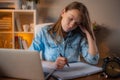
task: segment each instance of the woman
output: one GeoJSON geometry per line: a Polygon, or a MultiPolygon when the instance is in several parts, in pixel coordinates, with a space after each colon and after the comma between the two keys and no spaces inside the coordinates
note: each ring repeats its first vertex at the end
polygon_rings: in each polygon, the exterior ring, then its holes
{"type": "Polygon", "coordinates": [[[93,33],[90,20],[88,11],[86,7],[86,6],[79,2],[73,2],[69,4],[69,5],[64,8],[58,20],[55,24],[48,26],[42,27],[42,28],[40,32],[35,38],[32,43],[29,49],[32,50],[37,50],[38,52],[42,51],[42,55],[43,61],[41,61],[45,64],[47,64],[50,66],[56,67],[57,69],[61,69],[65,66],[67,62],[74,62],[78,61],[80,53],[82,55],[85,60],[89,63],[93,64],[97,64],[99,57],[99,55],[97,47],[95,42],[95,38],[93,33]]]}

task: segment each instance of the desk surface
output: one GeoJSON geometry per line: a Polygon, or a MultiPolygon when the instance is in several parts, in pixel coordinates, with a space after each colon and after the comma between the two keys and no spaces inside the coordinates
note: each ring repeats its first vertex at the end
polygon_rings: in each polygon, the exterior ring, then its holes
{"type": "MultiPolygon", "coordinates": [[[[103,76],[101,76],[102,72],[100,73],[99,73],[91,75],[85,77],[81,77],[73,80],[81,80],[79,79],[84,80],[120,80],[120,76],[119,78],[106,78],[103,76]]],[[[96,65],[101,67],[103,63],[103,59],[100,59],[98,65],[96,65]]]]}
{"type": "Polygon", "coordinates": [[[100,72],[99,74],[92,75],[85,77],[74,79],[75,80],[120,80],[120,78],[114,78],[116,79],[110,78],[106,78],[102,76],[100,76],[100,72]]]}
{"type": "MultiPolygon", "coordinates": [[[[111,79],[113,78],[107,78],[107,79],[102,76],[101,77],[99,72],[98,74],[96,74],[84,77],[73,79],[76,80],[120,80],[120,78],[111,79]]],[[[6,78],[0,78],[0,80],[21,80],[23,79],[18,79],[6,78]]]]}
{"type": "MultiPolygon", "coordinates": [[[[82,77],[74,79],[75,80],[120,80],[120,76],[119,78],[112,79],[114,78],[107,78],[107,79],[104,77],[99,75],[102,73],[98,73],[96,74],[91,75],[84,77],[82,77]]],[[[0,78],[0,80],[21,80],[23,79],[19,79],[7,78],[0,78]]],[[[98,64],[98,66],[102,66],[103,62],[103,58],[102,60],[101,58],[98,64]]]]}

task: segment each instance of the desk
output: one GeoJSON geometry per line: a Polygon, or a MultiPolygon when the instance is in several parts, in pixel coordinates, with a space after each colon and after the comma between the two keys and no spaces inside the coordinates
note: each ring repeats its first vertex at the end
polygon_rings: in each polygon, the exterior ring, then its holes
{"type": "MultiPolygon", "coordinates": [[[[84,77],[82,77],[74,79],[75,80],[120,80],[120,76],[119,78],[112,79],[114,78],[106,78],[103,76],[101,76],[102,72],[95,74],[84,77]]],[[[96,65],[101,67],[103,63],[103,59],[102,57],[99,61],[98,65],[96,65]]]]}
{"type": "MultiPolygon", "coordinates": [[[[120,80],[120,78],[114,78],[116,79],[108,78],[107,79],[102,76],[99,75],[102,73],[98,73],[96,74],[91,75],[84,77],[82,77],[74,79],[75,80],[120,80]]],[[[0,80],[21,80],[23,79],[19,79],[7,78],[0,78],[0,80]]],[[[102,66],[103,62],[103,58],[102,60],[101,58],[97,66],[102,66]]]]}
{"type": "MultiPolygon", "coordinates": [[[[94,74],[96,75],[92,75],[85,77],[77,78],[73,80],[120,80],[120,78],[113,79],[109,78],[107,79],[103,77],[100,77],[100,74],[94,74]]],[[[22,79],[18,79],[6,78],[0,78],[0,80],[22,80],[22,79]]],[[[23,80],[24,80],[25,79],[23,79],[23,80]]]]}

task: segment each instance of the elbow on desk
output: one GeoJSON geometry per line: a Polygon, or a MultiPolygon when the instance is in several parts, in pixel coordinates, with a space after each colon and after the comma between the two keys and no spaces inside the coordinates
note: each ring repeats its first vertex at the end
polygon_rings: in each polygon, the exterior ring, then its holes
{"type": "Polygon", "coordinates": [[[97,56],[91,56],[91,55],[86,58],[85,57],[86,62],[88,62],[90,64],[94,64],[92,65],[98,64],[99,60],[99,54],[95,55],[97,56]]]}

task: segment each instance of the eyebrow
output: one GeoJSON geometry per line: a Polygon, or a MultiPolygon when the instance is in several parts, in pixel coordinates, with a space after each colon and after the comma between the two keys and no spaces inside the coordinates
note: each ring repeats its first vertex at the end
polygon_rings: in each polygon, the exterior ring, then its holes
{"type": "MultiPolygon", "coordinates": [[[[75,19],[77,22],[80,22],[80,19],[78,20],[75,19]]],[[[70,15],[74,18],[74,15],[70,14],[68,15],[70,15]]]]}

